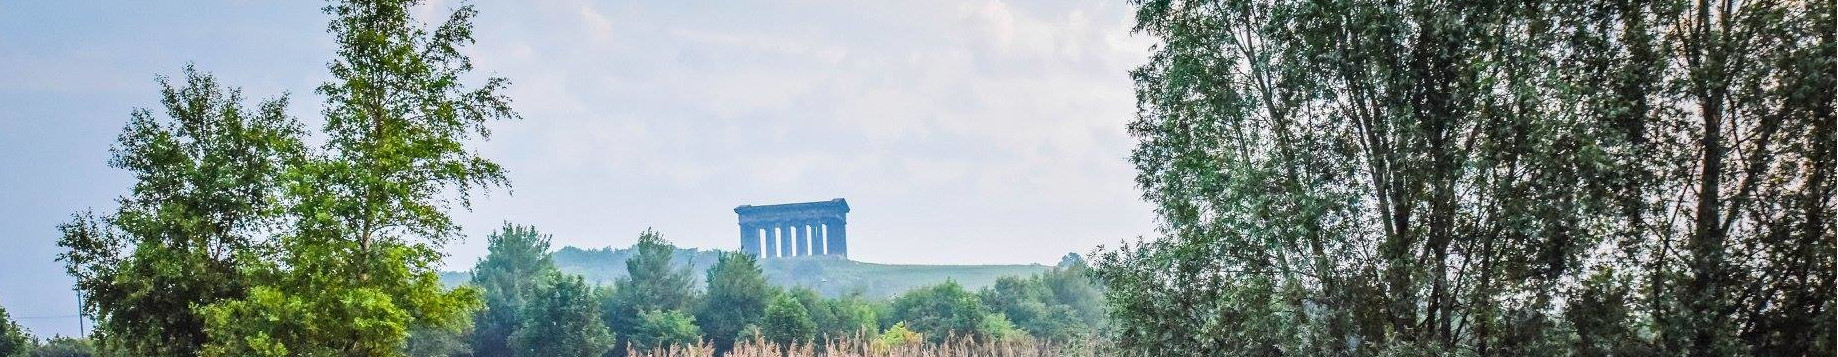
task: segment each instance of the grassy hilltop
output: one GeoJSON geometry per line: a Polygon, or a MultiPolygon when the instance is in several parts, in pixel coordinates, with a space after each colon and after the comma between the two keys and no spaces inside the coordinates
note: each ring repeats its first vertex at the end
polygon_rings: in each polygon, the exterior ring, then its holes
{"type": "MultiPolygon", "coordinates": [[[[761,265],[767,278],[773,285],[783,287],[808,287],[829,298],[857,292],[871,298],[887,298],[917,287],[953,280],[972,291],[993,284],[996,279],[1005,276],[1023,276],[1047,271],[1049,266],[1038,264],[990,265],[929,265],[868,263],[821,256],[762,260],[761,265]]],[[[564,247],[553,254],[554,263],[564,272],[581,275],[592,284],[607,284],[626,275],[625,261],[634,253],[628,248],[581,249],[574,247],[564,247]]],[[[716,262],[718,250],[690,249],[677,249],[673,259],[676,264],[687,264],[693,271],[699,287],[706,271],[716,262]]],[[[442,274],[443,283],[457,285],[469,280],[469,272],[447,272],[442,274]]]]}

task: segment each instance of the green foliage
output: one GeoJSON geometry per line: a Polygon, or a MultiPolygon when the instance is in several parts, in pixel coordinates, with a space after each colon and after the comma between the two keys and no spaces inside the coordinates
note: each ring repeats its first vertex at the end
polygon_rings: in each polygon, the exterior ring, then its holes
{"type": "Polygon", "coordinates": [[[639,321],[630,340],[633,349],[642,352],[646,352],[661,348],[681,348],[682,346],[695,345],[701,343],[702,330],[695,324],[694,317],[684,312],[676,310],[663,310],[659,311],[647,311],[640,314],[639,321]]]}
{"type": "Polygon", "coordinates": [[[57,336],[47,340],[40,342],[32,350],[29,356],[34,357],[89,357],[97,354],[96,348],[90,339],[84,338],[57,336]]]}
{"type": "Polygon", "coordinates": [[[580,277],[553,273],[547,274],[521,314],[524,318],[518,329],[512,333],[509,343],[513,356],[597,356],[611,351],[615,345],[615,338],[602,321],[591,290],[580,277]]]}
{"type": "Polygon", "coordinates": [[[814,324],[817,337],[821,340],[848,338],[864,332],[871,333],[879,328],[874,305],[857,295],[852,295],[833,299],[821,297],[815,290],[801,287],[789,289],[786,293],[798,301],[802,305],[814,324]]]}
{"type": "Polygon", "coordinates": [[[757,324],[763,316],[772,291],[754,257],[746,253],[731,252],[721,254],[716,264],[707,271],[707,292],[697,313],[697,321],[718,353],[729,351],[746,326],[757,324]]]}
{"type": "Polygon", "coordinates": [[[933,343],[940,343],[951,337],[973,336],[978,332],[976,328],[987,312],[978,297],[951,280],[942,284],[916,289],[900,296],[892,301],[885,319],[897,322],[902,322],[909,328],[923,334],[933,343]]]}
{"type": "Polygon", "coordinates": [[[1001,314],[1029,335],[1057,342],[1076,342],[1092,338],[1104,324],[1102,292],[1091,282],[1087,269],[1076,255],[1069,255],[1060,266],[1041,274],[1030,276],[1005,277],[978,293],[982,301],[993,313],[1001,314]]]}
{"type": "Polygon", "coordinates": [[[768,306],[759,327],[764,338],[768,341],[782,346],[801,345],[809,345],[816,336],[817,329],[816,323],[812,321],[804,305],[795,297],[788,294],[779,294],[768,306]]]}
{"type": "Polygon", "coordinates": [[[1575,353],[1630,355],[1833,355],[1833,223],[1834,110],[1833,2],[1641,1],[1469,2],[1415,1],[1151,0],[1138,2],[1136,31],[1157,40],[1148,62],[1134,71],[1139,117],[1128,128],[1139,143],[1132,155],[1139,185],[1163,224],[1157,237],[1101,251],[1095,270],[1107,289],[1117,340],[1127,352],[1155,355],[1545,355],[1575,353]]]}
{"type": "Polygon", "coordinates": [[[475,356],[468,337],[474,329],[455,330],[440,328],[418,327],[410,331],[404,352],[407,356],[417,357],[475,356]]]}
{"type": "Polygon", "coordinates": [[[485,307],[474,316],[474,330],[471,336],[471,350],[481,356],[501,356],[511,354],[508,343],[509,335],[523,322],[522,310],[536,291],[543,277],[557,272],[549,253],[551,236],[538,232],[534,227],[517,225],[506,222],[502,229],[487,236],[489,246],[487,255],[476,264],[471,274],[471,283],[483,292],[485,307]]]}
{"type": "MultiPolygon", "coordinates": [[[[756,262],[770,285],[784,287],[799,286],[811,288],[827,298],[857,295],[872,299],[888,299],[915,288],[954,280],[968,289],[979,289],[991,285],[999,277],[1038,274],[1052,267],[1033,264],[985,265],[948,265],[882,264],[816,256],[760,260],[756,262]]],[[[627,274],[625,264],[636,252],[631,246],[590,249],[563,246],[552,253],[556,266],[563,272],[582,275],[590,284],[610,285],[627,274]]],[[[705,272],[717,263],[723,251],[680,247],[672,256],[673,262],[686,266],[693,272],[705,272]]],[[[470,280],[465,272],[448,272],[448,285],[456,286],[470,280]]],[[[704,281],[697,280],[697,289],[705,288],[704,281]]]]}
{"type": "Polygon", "coordinates": [[[245,108],[240,90],[220,85],[214,77],[187,66],[183,86],[177,87],[162,76],[159,81],[166,118],[158,118],[150,110],[136,109],[112,149],[110,166],[132,172],[136,182],[113,214],[98,217],[87,212],[76,215],[72,222],[58,226],[63,235],[58,244],[69,250],[59,256],[86,298],[83,309],[97,321],[97,335],[104,346],[139,356],[188,356],[197,354],[206,337],[204,321],[194,308],[246,294],[245,278],[238,268],[251,258],[251,248],[280,212],[281,193],[277,181],[286,167],[300,160],[303,153],[300,124],[285,114],[286,97],[263,101],[255,109],[245,108]]]}
{"type": "Polygon", "coordinates": [[[984,314],[975,327],[975,335],[986,341],[1010,341],[1029,338],[1027,332],[1023,331],[1018,328],[1004,315],[1000,313],[984,314]]]}
{"type": "Polygon", "coordinates": [[[334,79],[317,89],[325,98],[324,151],[288,168],[286,186],[292,227],[273,242],[271,257],[243,264],[252,278],[247,296],[213,303],[203,309],[210,335],[205,355],[400,355],[411,328],[461,329],[479,304],[478,291],[465,287],[448,291],[438,282],[435,267],[442,255],[435,249],[460,233],[446,211],[454,201],[467,208],[472,190],[506,185],[503,168],[465,148],[465,143],[475,135],[485,138],[489,121],[518,118],[501,92],[508,80],[490,77],[480,88],[467,88],[461,79],[472,67],[459,48],[471,42],[472,7],[463,5],[430,31],[408,14],[417,1],[341,1],[324,8],[334,19],[329,27],[338,46],[338,58],[329,65],[334,79]]]}
{"type": "Polygon", "coordinates": [[[603,303],[606,324],[618,335],[619,341],[614,353],[619,354],[624,352],[631,336],[635,335],[642,313],[651,311],[688,310],[695,302],[693,273],[685,267],[679,267],[672,262],[672,254],[677,250],[657,232],[648,229],[641,233],[634,248],[638,253],[626,262],[627,276],[615,281],[608,300],[603,303]]]}
{"type": "Polygon", "coordinates": [[[903,322],[894,324],[878,335],[873,342],[875,348],[883,352],[892,348],[922,343],[926,340],[922,334],[907,329],[903,322]]]}
{"type": "Polygon", "coordinates": [[[852,295],[833,299],[824,299],[820,306],[826,316],[826,320],[818,325],[819,336],[826,340],[853,338],[859,335],[872,334],[878,329],[878,316],[876,304],[857,295],[852,295]]]}
{"type": "Polygon", "coordinates": [[[31,351],[34,343],[28,332],[14,321],[4,307],[0,307],[0,356],[24,356],[31,351]]]}

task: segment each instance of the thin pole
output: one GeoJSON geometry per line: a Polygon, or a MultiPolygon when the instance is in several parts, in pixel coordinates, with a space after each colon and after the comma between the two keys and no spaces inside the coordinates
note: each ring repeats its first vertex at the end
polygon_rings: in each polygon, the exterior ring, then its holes
{"type": "Polygon", "coordinates": [[[80,290],[76,292],[79,311],[78,315],[80,331],[80,336],[87,338],[88,336],[86,328],[86,321],[85,310],[83,306],[83,294],[80,290]]]}

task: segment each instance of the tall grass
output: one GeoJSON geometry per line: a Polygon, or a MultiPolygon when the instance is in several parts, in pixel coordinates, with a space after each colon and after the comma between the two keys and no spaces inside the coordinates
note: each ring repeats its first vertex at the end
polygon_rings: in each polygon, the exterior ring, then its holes
{"type": "MultiPolygon", "coordinates": [[[[1010,339],[1003,341],[980,341],[970,338],[951,338],[943,343],[914,342],[891,346],[871,338],[859,336],[853,338],[837,339],[806,345],[784,346],[761,340],[738,343],[732,351],[724,356],[731,357],[979,357],[1093,357],[1107,356],[1096,339],[1066,344],[1051,343],[1029,338],[1010,339]]],[[[706,344],[655,349],[647,352],[632,351],[627,355],[641,357],[715,357],[714,348],[706,344]]]]}

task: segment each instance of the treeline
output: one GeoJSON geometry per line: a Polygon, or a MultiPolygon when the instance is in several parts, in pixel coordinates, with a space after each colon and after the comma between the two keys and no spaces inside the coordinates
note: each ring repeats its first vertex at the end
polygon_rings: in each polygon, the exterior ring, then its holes
{"type": "Polygon", "coordinates": [[[60,336],[55,336],[45,339],[40,339],[34,336],[28,331],[16,323],[4,307],[0,307],[0,356],[41,357],[86,357],[95,355],[95,349],[92,342],[88,338],[60,336]]]}
{"type": "Polygon", "coordinates": [[[1093,263],[1106,286],[1121,347],[1146,355],[1332,355],[1829,356],[1835,353],[1834,178],[1838,153],[1834,109],[1838,51],[1834,1],[1634,0],[1484,1],[1404,0],[1136,0],[1136,31],[1158,42],[1146,64],[1133,71],[1139,115],[1131,125],[1138,184],[1163,223],[1158,237],[1105,250],[1093,263]]]}
{"type": "Polygon", "coordinates": [[[732,349],[737,342],[758,341],[794,348],[841,340],[867,340],[886,349],[920,343],[942,343],[954,337],[986,341],[1037,340],[1043,343],[1088,341],[1096,337],[1103,322],[1101,292],[1094,286],[1082,261],[1074,254],[1054,270],[1034,276],[1003,278],[995,285],[974,293],[953,282],[918,289],[883,302],[854,295],[828,299],[805,287],[781,288],[769,284],[753,255],[724,251],[704,274],[706,290],[697,290],[691,264],[675,258],[676,248],[652,230],[641,233],[624,265],[627,274],[606,287],[587,284],[581,277],[562,273],[555,266],[549,250],[550,237],[530,227],[507,224],[489,237],[489,253],[473,268],[471,285],[483,293],[485,307],[474,315],[472,329],[460,332],[420,331],[409,341],[409,354],[417,356],[625,356],[630,350],[642,353],[707,345],[717,354],[732,349]]]}

